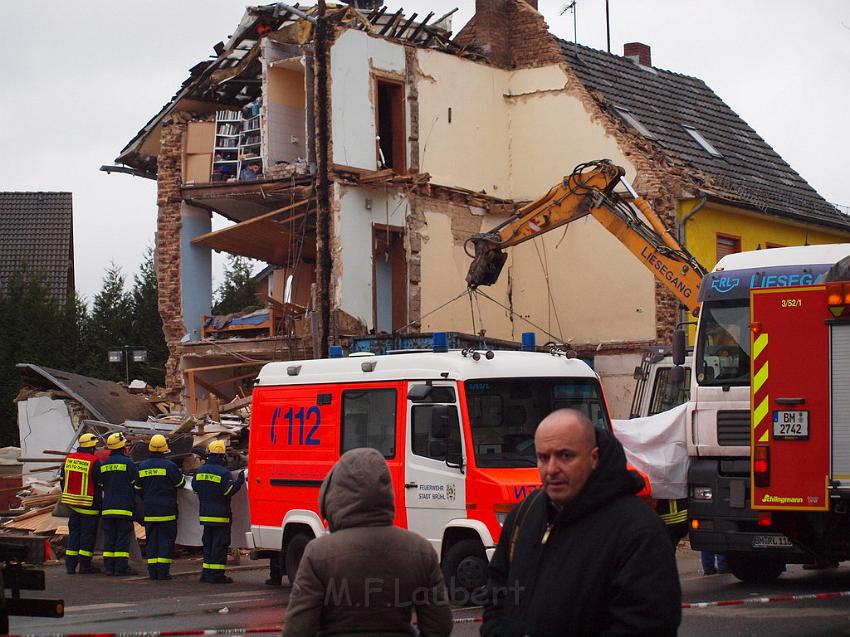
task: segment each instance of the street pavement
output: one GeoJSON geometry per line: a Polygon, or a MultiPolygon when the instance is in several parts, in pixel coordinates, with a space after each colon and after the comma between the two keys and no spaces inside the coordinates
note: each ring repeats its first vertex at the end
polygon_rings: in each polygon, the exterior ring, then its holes
{"type": "MultiPolygon", "coordinates": [[[[200,557],[177,559],[172,569],[177,575],[169,582],[150,581],[144,576],[117,578],[100,575],[66,575],[61,563],[47,566],[47,590],[30,596],[63,597],[66,603],[66,617],[59,619],[13,617],[10,630],[15,634],[151,632],[206,629],[231,630],[280,627],[283,620],[290,587],[268,587],[263,583],[267,575],[266,562],[247,562],[228,570],[235,583],[228,585],[212,585],[199,583],[200,557]]],[[[850,605],[847,598],[808,601],[759,603],[683,610],[683,622],[679,634],[688,636],[749,635],[764,637],[779,635],[850,635],[850,605]]],[[[776,583],[757,587],[741,583],[731,575],[703,576],[700,571],[698,553],[688,550],[686,543],[676,552],[685,603],[756,599],[772,596],[819,593],[850,590],[850,567],[821,571],[805,571],[794,565],[776,583]]],[[[456,608],[454,612],[456,623],[453,635],[470,636],[479,634],[481,608],[456,608]]]]}

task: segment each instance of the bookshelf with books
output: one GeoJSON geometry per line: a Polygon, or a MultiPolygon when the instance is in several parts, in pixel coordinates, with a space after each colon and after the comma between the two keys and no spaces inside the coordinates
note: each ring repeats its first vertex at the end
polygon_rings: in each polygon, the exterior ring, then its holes
{"type": "Polygon", "coordinates": [[[239,141],[239,173],[241,177],[243,169],[253,164],[259,166],[260,170],[258,174],[262,174],[263,163],[262,159],[261,126],[260,111],[261,101],[259,97],[242,109],[243,124],[239,141]]]}
{"type": "Polygon", "coordinates": [[[240,137],[243,125],[243,119],[240,111],[223,110],[216,113],[216,124],[212,168],[211,181],[216,182],[226,181],[238,178],[240,149],[239,147],[240,137]]]}

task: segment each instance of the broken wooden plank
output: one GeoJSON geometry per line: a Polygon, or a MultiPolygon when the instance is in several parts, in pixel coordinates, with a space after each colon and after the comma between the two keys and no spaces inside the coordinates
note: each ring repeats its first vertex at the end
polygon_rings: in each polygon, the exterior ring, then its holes
{"type": "Polygon", "coordinates": [[[230,413],[251,405],[252,401],[252,396],[248,396],[243,398],[237,398],[222,406],[219,411],[222,414],[230,413]]]}

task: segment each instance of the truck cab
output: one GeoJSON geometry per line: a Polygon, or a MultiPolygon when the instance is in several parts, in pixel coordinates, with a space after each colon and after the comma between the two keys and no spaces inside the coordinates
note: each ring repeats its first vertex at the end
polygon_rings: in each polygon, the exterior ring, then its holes
{"type": "Polygon", "coordinates": [[[463,350],[356,356],[338,358],[270,363],[261,370],[254,389],[249,458],[250,544],[258,551],[280,551],[285,572],[292,581],[307,541],[328,531],[319,513],[318,492],[323,479],[343,452],[358,447],[372,447],[382,452],[390,468],[396,500],[395,524],[426,537],[440,557],[446,580],[455,600],[462,602],[486,583],[486,564],[495,549],[505,517],[517,502],[540,486],[533,443],[535,427],[552,410],[568,407],[583,411],[598,428],[610,429],[610,418],[598,377],[584,362],[558,353],[463,350]]]}

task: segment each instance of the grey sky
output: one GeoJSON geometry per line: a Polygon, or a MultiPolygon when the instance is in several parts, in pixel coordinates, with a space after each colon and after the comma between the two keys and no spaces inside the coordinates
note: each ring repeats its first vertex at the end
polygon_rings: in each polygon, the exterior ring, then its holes
{"type": "MultiPolygon", "coordinates": [[[[156,189],[154,181],[99,172],[176,91],[194,64],[208,58],[216,41],[225,40],[240,21],[246,0],[150,0],[134,3],[111,0],[45,0],[35,3],[1,0],[0,9],[0,53],[5,61],[5,83],[0,95],[4,157],[0,190],[67,190],[73,192],[77,289],[89,300],[99,290],[105,267],[115,261],[131,279],[147,246],[152,245],[156,224],[156,189]]],[[[610,0],[612,53],[622,54],[623,42],[640,41],[652,46],[652,65],[702,79],[829,201],[850,206],[850,128],[846,119],[850,98],[850,3],[839,0],[804,2],[788,0],[610,0]]],[[[605,50],[605,0],[577,0],[578,42],[605,50]]],[[[456,6],[455,31],[473,14],[474,0],[458,1],[387,0],[388,7],[439,15],[456,6]]],[[[540,0],[540,9],[555,34],[573,40],[573,15],[559,15],[567,0],[540,0]]],[[[216,258],[216,285],[220,279],[221,257],[216,258]]],[[[553,121],[548,126],[569,125],[553,121]]]]}

